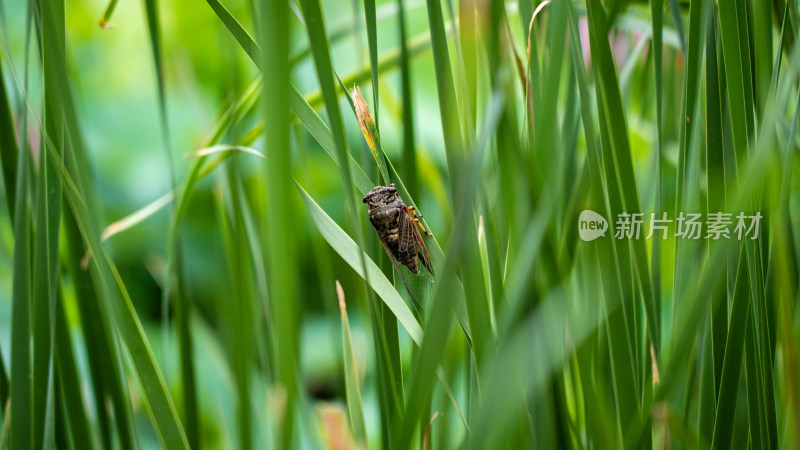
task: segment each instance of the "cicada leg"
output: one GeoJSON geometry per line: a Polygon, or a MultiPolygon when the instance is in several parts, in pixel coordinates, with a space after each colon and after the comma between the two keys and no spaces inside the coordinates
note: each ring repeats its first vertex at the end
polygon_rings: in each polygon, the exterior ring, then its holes
{"type": "Polygon", "coordinates": [[[407,206],[406,208],[409,213],[413,214],[412,217],[415,223],[415,224],[419,226],[423,232],[429,236],[433,236],[431,235],[433,234],[426,230],[419,219],[423,217],[423,215],[421,214],[417,214],[417,209],[413,206],[407,206]]]}

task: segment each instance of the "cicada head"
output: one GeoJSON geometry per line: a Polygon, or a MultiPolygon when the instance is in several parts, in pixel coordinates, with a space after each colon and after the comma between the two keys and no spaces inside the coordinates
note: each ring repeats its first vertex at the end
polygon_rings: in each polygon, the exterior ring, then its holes
{"type": "Polygon", "coordinates": [[[374,188],[364,196],[363,201],[365,203],[371,208],[380,207],[395,204],[399,199],[394,183],[389,186],[377,186],[374,188]]]}

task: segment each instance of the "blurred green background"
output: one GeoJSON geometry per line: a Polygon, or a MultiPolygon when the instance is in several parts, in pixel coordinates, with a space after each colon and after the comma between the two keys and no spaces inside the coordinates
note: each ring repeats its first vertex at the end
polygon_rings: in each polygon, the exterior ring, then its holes
{"type": "Polygon", "coordinates": [[[14,136],[2,136],[4,175],[26,166],[22,194],[4,189],[0,220],[0,346],[4,364],[0,395],[9,397],[0,445],[15,448],[183,448],[643,448],[795,448],[800,440],[798,373],[798,198],[796,118],[798,92],[797,5],[790,1],[554,1],[530,22],[538,3],[471,0],[332,0],[283,3],[227,0],[221,13],[218,1],[156,0],[116,2],[106,29],[97,24],[109,5],[104,1],[67,1],[63,12],[49,1],[0,1],[2,72],[14,136]],[[619,212],[756,211],[766,216],[760,239],[752,242],[614,241],[580,242],[575,221],[584,208],[611,218],[619,212]],[[373,185],[397,182],[407,203],[416,205],[437,240],[426,238],[438,276],[406,276],[421,312],[419,317],[368,221],[358,177],[362,171],[373,185]],[[75,265],[106,227],[174,190],[177,198],[103,243],[110,260],[91,258],[89,272],[75,265]],[[326,78],[324,50],[348,91],[359,85],[380,128],[380,149],[369,149],[342,85],[326,78]],[[290,170],[277,188],[259,157],[225,147],[201,159],[194,152],[212,145],[244,145],[290,170]],[[285,74],[316,113],[299,113],[286,85],[253,85],[262,72],[280,81],[285,74]],[[44,180],[63,186],[58,214],[41,207],[44,180]],[[23,198],[30,247],[23,246],[9,198],[23,198]],[[391,285],[366,284],[360,266],[374,260],[391,285]],[[59,133],[47,135],[42,119],[52,107],[65,115],[59,133]],[[55,139],[48,156],[61,155],[47,176],[40,167],[46,139],[55,139]],[[273,230],[284,230],[290,258],[268,245],[273,230]],[[29,314],[30,330],[11,320],[14,307],[29,314]],[[247,52],[263,57],[287,50],[287,60],[265,58],[258,69],[247,52]],[[65,68],[57,61],[59,24],[63,24],[65,68]],[[346,296],[346,315],[341,312],[334,285],[338,279],[346,296]],[[337,165],[342,155],[352,156],[352,178],[337,165]],[[29,381],[13,375],[16,360],[32,373],[29,381]],[[404,8],[406,54],[401,53],[400,8],[404,8]],[[348,235],[365,254],[341,251],[348,235]],[[385,157],[395,169],[388,181],[379,169],[385,157]],[[15,432],[15,419],[29,427],[30,441],[15,432]],[[57,331],[62,308],[71,342],[57,331]],[[64,81],[70,92],[44,87],[51,79],[64,81]],[[288,200],[274,207],[267,199],[277,191],[288,200]],[[96,317],[82,309],[81,301],[99,305],[96,317]],[[32,281],[19,280],[19,264],[30,269],[32,281]],[[49,280],[48,296],[36,295],[41,280],[49,280]],[[30,165],[8,166],[19,153],[30,165]],[[326,231],[319,223],[327,214],[335,224],[326,231]],[[372,84],[373,73],[379,81],[377,106],[372,84]],[[56,249],[44,263],[39,249],[56,249]],[[404,63],[411,89],[403,92],[404,63]],[[207,171],[192,185],[198,166],[207,171]],[[72,233],[72,216],[83,234],[72,233]]]}

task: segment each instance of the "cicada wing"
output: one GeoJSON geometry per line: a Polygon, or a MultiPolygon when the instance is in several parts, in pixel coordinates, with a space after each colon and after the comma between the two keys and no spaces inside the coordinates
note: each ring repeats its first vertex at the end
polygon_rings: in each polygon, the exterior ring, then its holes
{"type": "Polygon", "coordinates": [[[385,242],[381,239],[381,243],[385,250],[393,266],[408,294],[411,301],[413,307],[416,313],[418,318],[422,318],[416,306],[417,302],[413,295],[412,291],[409,287],[397,261],[390,250],[385,242]]]}
{"type": "Polygon", "coordinates": [[[407,251],[412,244],[416,249],[418,258],[427,271],[433,276],[434,274],[433,268],[428,250],[417,225],[417,221],[407,209],[401,216],[399,229],[400,237],[400,247],[401,251],[407,251]]]}
{"type": "Polygon", "coordinates": [[[414,244],[415,240],[413,234],[414,225],[413,220],[407,210],[404,209],[402,213],[399,216],[398,222],[399,244],[399,248],[400,252],[407,252],[410,246],[414,244]]]}
{"type": "Polygon", "coordinates": [[[418,230],[415,227],[415,231],[420,244],[418,247],[418,257],[422,264],[430,274],[431,276],[435,276],[434,275],[433,265],[429,254],[426,246],[418,230]]]}

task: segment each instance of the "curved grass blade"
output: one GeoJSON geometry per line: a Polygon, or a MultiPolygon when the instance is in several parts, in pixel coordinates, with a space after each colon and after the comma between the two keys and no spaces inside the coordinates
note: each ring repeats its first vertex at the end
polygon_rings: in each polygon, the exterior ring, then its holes
{"type": "Polygon", "coordinates": [[[389,308],[412,339],[420,346],[422,342],[422,329],[409,308],[393,286],[380,269],[334,221],[324,212],[299,183],[295,182],[312,219],[320,232],[328,243],[342,258],[349,265],[363,278],[367,279],[370,286],[389,308]],[[366,261],[367,276],[365,277],[361,262],[362,256],[366,261]]]}
{"type": "MultiPolygon", "coordinates": [[[[338,160],[331,148],[333,144],[332,134],[322,120],[298,92],[293,98],[298,99],[292,104],[298,107],[293,107],[303,123],[312,134],[323,147],[331,158],[338,164],[338,160]]],[[[385,154],[382,147],[376,146],[373,154],[379,167],[383,164],[388,164],[387,170],[392,176],[384,176],[384,178],[393,180],[397,185],[398,191],[409,206],[416,206],[412,196],[390,160],[385,154]]],[[[471,340],[471,331],[467,315],[461,282],[459,280],[459,289],[453,294],[458,297],[454,305],[455,313],[468,340],[471,340]]],[[[354,183],[362,194],[366,194],[374,185],[350,154],[350,159],[354,176],[354,183]]],[[[437,240],[432,236],[435,245],[431,247],[434,261],[444,261],[444,254],[437,240]]],[[[341,80],[338,81],[355,114],[355,103],[341,80]]],[[[424,225],[429,228],[422,218],[424,225]]]]}
{"type": "MultiPolygon", "coordinates": [[[[418,56],[431,48],[431,42],[429,33],[423,32],[410,39],[408,47],[408,53],[410,58],[418,56]]],[[[397,49],[385,53],[379,58],[377,72],[381,74],[395,68],[400,64],[401,58],[401,51],[397,49]]],[[[349,86],[362,81],[366,75],[370,75],[370,67],[366,66],[344,75],[341,79],[342,84],[349,86]]],[[[310,105],[316,109],[322,105],[323,99],[320,91],[316,91],[308,94],[308,101],[310,105]]],[[[446,31],[449,36],[450,29],[448,24],[446,31]]]]}
{"type": "MultiPolygon", "coordinates": [[[[298,118],[309,132],[338,166],[341,164],[339,157],[336,152],[333,134],[325,123],[314,110],[294,86],[292,85],[290,95],[290,105],[298,118]]],[[[375,184],[358,164],[348,151],[348,160],[352,169],[353,183],[359,190],[363,195],[373,188],[375,184]]]]}
{"type": "MultiPolygon", "coordinates": [[[[115,235],[128,230],[143,222],[171,203],[181,192],[181,188],[175,188],[148,204],[126,216],[108,225],[101,234],[101,241],[105,241],[115,235]]],[[[187,157],[201,158],[215,154],[221,155],[199,167],[197,174],[198,181],[210,173],[235,152],[243,152],[264,159],[262,154],[253,148],[237,145],[216,145],[188,154],[187,157]]],[[[82,262],[82,267],[87,267],[90,255],[86,253],[82,262]]]]}
{"type": "MultiPolygon", "coordinates": [[[[300,120],[312,135],[335,162],[341,167],[341,161],[348,160],[353,168],[353,183],[364,193],[369,191],[374,185],[349,153],[347,158],[341,158],[336,147],[336,138],[325,123],[316,113],[312,107],[293,85],[290,85],[289,100],[290,106],[300,120]]],[[[230,13],[227,9],[216,0],[206,0],[231,34],[256,65],[260,67],[258,57],[259,49],[258,45],[242,26],[230,13]]],[[[246,105],[245,110],[250,108],[246,105]]],[[[212,139],[212,143],[217,141],[212,139]]]]}
{"type": "MultiPolygon", "coordinates": [[[[411,311],[397,291],[380,269],[356,244],[319,206],[301,185],[296,180],[295,183],[314,222],[323,237],[328,243],[357,274],[368,281],[369,285],[395,316],[417,346],[421,346],[423,341],[423,334],[422,329],[411,311]],[[366,261],[368,276],[364,275],[360,261],[359,251],[366,261]]],[[[467,423],[456,401],[443,370],[439,367],[436,372],[465,427],[467,423]]]]}

